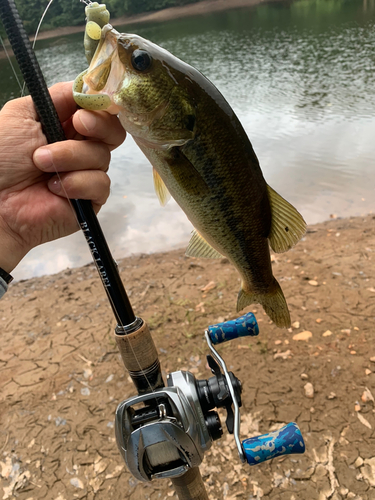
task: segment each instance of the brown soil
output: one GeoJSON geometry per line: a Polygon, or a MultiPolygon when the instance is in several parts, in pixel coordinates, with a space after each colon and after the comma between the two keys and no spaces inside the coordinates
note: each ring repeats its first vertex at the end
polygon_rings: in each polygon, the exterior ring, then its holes
{"type": "MultiPolygon", "coordinates": [[[[289,331],[277,329],[267,318],[260,307],[255,308],[260,328],[260,337],[233,341],[218,348],[228,365],[243,382],[242,437],[265,433],[281,423],[296,421],[303,432],[307,450],[304,455],[284,457],[251,469],[238,461],[232,437],[226,433],[207,454],[201,470],[211,499],[334,500],[342,499],[373,500],[375,496],[375,352],[373,327],[375,316],[375,239],[374,216],[341,220],[332,220],[310,228],[304,240],[288,253],[276,256],[273,262],[274,273],[282,286],[291,311],[293,326],[289,331]],[[295,340],[294,335],[308,331],[312,334],[307,340],[295,340]],[[306,397],[305,387],[309,382],[315,391],[312,398],[306,397]]],[[[115,408],[120,401],[136,392],[120,362],[113,336],[114,320],[95,269],[90,266],[13,284],[0,303],[2,343],[0,359],[1,412],[0,423],[0,498],[63,500],[75,498],[96,499],[161,499],[174,497],[168,481],[156,481],[151,484],[138,483],[127,471],[116,448],[113,426],[115,408]]],[[[239,285],[237,273],[226,260],[206,261],[186,258],[182,250],[167,253],[129,257],[119,262],[121,272],[136,313],[149,322],[165,373],[186,368],[200,378],[211,376],[204,362],[208,349],[203,340],[203,332],[207,325],[235,316],[235,301],[239,285]]]]}

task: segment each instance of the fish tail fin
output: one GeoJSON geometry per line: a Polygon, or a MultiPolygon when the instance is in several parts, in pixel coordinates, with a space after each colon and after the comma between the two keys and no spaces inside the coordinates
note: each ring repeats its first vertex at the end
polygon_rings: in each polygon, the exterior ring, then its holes
{"type": "Polygon", "coordinates": [[[253,303],[258,303],[262,305],[266,313],[275,324],[277,326],[281,328],[289,328],[291,325],[291,320],[287,304],[282,290],[276,279],[274,278],[273,282],[268,292],[263,294],[257,294],[251,291],[247,291],[242,283],[241,288],[238,294],[237,307],[237,312],[238,312],[247,306],[253,303]]]}

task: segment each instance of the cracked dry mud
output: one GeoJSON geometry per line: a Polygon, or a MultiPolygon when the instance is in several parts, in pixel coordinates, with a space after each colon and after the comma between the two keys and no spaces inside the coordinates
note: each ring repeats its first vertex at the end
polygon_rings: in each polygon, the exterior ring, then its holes
{"type": "MultiPolygon", "coordinates": [[[[239,464],[233,440],[226,432],[207,454],[201,470],[211,499],[334,500],[344,499],[375,500],[375,347],[374,343],[375,295],[375,222],[372,216],[362,218],[329,221],[310,228],[304,240],[288,253],[274,256],[274,273],[282,286],[291,311],[293,326],[291,330],[280,330],[270,323],[260,307],[255,307],[260,329],[259,338],[240,339],[218,348],[228,365],[243,382],[242,437],[263,433],[289,421],[298,421],[306,442],[306,455],[284,457],[252,468],[239,464]]],[[[114,321],[94,265],[13,284],[0,303],[1,352],[0,359],[1,410],[0,417],[0,498],[64,500],[73,499],[162,499],[175,497],[167,480],[144,485],[133,479],[121,461],[114,438],[114,410],[121,400],[134,394],[134,389],[120,362],[113,337],[114,321]]],[[[239,286],[238,275],[226,260],[208,261],[186,258],[182,250],[167,253],[127,258],[119,263],[122,277],[130,295],[136,313],[148,321],[158,349],[164,372],[188,368],[200,379],[210,376],[204,360],[208,350],[201,335],[208,324],[235,317],[235,301],[239,286]]]]}

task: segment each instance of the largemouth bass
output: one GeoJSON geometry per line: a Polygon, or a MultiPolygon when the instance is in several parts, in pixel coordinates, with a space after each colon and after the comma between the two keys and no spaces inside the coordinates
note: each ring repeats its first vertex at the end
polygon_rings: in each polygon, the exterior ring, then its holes
{"type": "Polygon", "coordinates": [[[243,128],[231,107],[212,83],[197,70],[148,40],[133,34],[120,34],[107,24],[101,31],[101,38],[88,70],[78,76],[74,84],[74,96],[77,104],[86,109],[104,109],[118,116],[125,129],[133,138],[153,166],[155,188],[162,206],[167,202],[170,193],[185,213],[195,228],[186,252],[187,256],[212,258],[226,256],[241,275],[241,288],[238,295],[237,312],[253,303],[260,303],[273,322],[280,327],[290,327],[290,316],[284,295],[272,272],[269,245],[276,252],[283,252],[291,248],[305,233],[306,226],[302,217],[295,208],[268,186],[262,174],[257,157],[243,128]]]}

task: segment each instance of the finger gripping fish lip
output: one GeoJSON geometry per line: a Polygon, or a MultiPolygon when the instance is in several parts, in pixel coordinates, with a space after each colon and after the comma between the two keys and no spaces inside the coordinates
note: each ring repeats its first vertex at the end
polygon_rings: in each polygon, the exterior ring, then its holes
{"type": "Polygon", "coordinates": [[[85,94],[83,91],[83,86],[84,82],[83,79],[86,74],[88,70],[85,70],[77,76],[73,83],[73,97],[77,105],[85,109],[90,110],[105,110],[111,105],[111,101],[109,96],[104,94],[85,94]]]}

